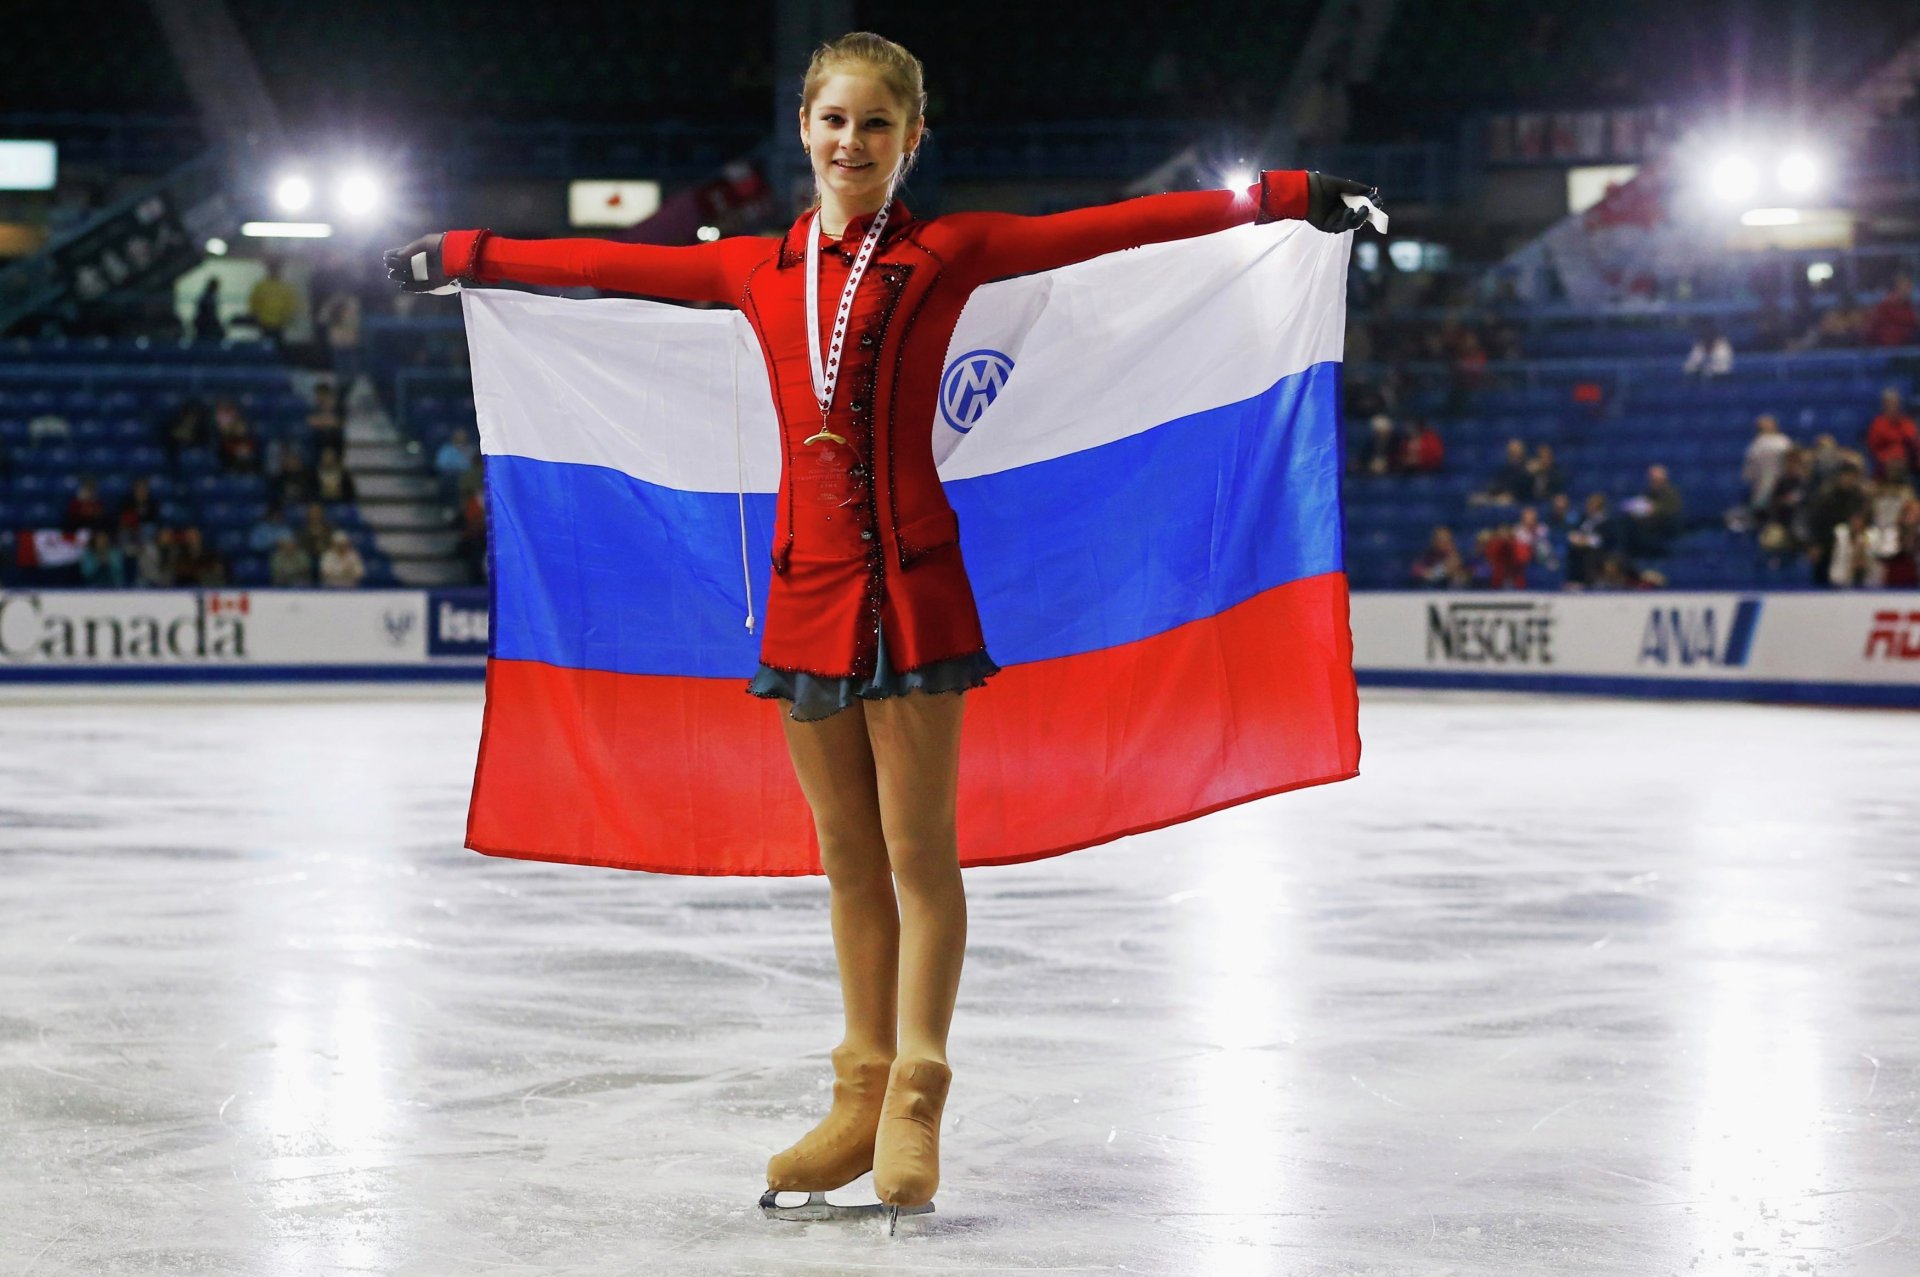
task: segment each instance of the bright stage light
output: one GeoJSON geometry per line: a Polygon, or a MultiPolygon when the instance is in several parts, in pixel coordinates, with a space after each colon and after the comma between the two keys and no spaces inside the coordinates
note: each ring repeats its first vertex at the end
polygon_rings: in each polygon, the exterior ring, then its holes
{"type": "Polygon", "coordinates": [[[229,250],[229,245],[225,239],[218,237],[211,237],[205,243],[204,247],[206,254],[214,256],[225,256],[229,250]]]}
{"type": "Polygon", "coordinates": [[[332,225],[324,223],[259,222],[247,222],[242,225],[242,234],[251,237],[326,238],[333,234],[332,225]]]}
{"type": "Polygon", "coordinates": [[[1234,169],[1225,174],[1225,184],[1227,188],[1235,190],[1242,190],[1253,184],[1255,177],[1250,171],[1243,169],[1234,169]]]}
{"type": "Polygon", "coordinates": [[[1820,167],[1811,156],[1803,152],[1792,152],[1783,157],[1779,163],[1776,175],[1782,189],[1794,195],[1805,195],[1815,190],[1821,179],[1820,167]]]}
{"type": "Polygon", "coordinates": [[[1809,263],[1806,269],[1806,276],[1809,283],[1816,286],[1826,283],[1834,278],[1835,270],[1832,263],[1824,261],[1815,261],[1809,263]]]}
{"type": "Polygon", "coordinates": [[[1758,173],[1751,161],[1743,156],[1731,155],[1722,158],[1715,163],[1710,172],[1710,188],[1715,196],[1729,203],[1737,203],[1750,199],[1758,188],[1758,173]]]}
{"type": "Polygon", "coordinates": [[[338,202],[343,211],[356,216],[364,216],[374,211],[380,203],[380,194],[378,186],[370,175],[363,173],[355,173],[343,178],[338,188],[338,202]]]}
{"type": "Polygon", "coordinates": [[[275,190],[275,198],[279,207],[285,212],[299,212],[305,210],[311,203],[313,195],[312,185],[306,178],[296,175],[290,175],[281,179],[277,184],[275,190]]]}
{"type": "Polygon", "coordinates": [[[721,236],[720,230],[717,226],[706,225],[698,228],[696,233],[699,240],[703,242],[710,242],[717,241],[721,236]]]}
{"type": "Polygon", "coordinates": [[[1754,208],[1743,213],[1741,219],[1742,225],[1752,227],[1798,225],[1801,220],[1801,212],[1795,208],[1754,208]]]}

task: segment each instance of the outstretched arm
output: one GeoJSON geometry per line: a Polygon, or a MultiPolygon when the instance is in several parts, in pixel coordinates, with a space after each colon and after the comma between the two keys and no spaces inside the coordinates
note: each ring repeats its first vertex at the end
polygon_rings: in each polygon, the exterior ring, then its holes
{"type": "Polygon", "coordinates": [[[1126,248],[1196,236],[1245,224],[1304,218],[1324,230],[1347,230],[1359,224],[1360,216],[1340,202],[1341,193],[1367,191],[1361,184],[1298,170],[1267,170],[1247,189],[1182,192],[1140,197],[1108,205],[1037,217],[990,213],[955,214],[943,219],[968,242],[964,257],[979,282],[1059,267],[1126,248]]]}
{"type": "Polygon", "coordinates": [[[745,264],[764,252],[761,240],[742,238],[676,247],[583,238],[521,240],[497,236],[486,230],[446,231],[441,242],[441,268],[446,278],[482,283],[505,281],[552,286],[585,286],[677,300],[726,303],[735,300],[745,264]]]}

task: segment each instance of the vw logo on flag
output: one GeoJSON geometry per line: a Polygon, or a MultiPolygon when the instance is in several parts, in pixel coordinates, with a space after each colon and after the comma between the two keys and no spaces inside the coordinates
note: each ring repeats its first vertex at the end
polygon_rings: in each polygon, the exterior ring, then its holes
{"type": "Polygon", "coordinates": [[[1006,355],[995,350],[979,349],[965,353],[951,361],[943,376],[940,394],[941,411],[946,422],[958,432],[967,433],[983,413],[994,401],[1013,370],[1014,362],[1006,355]]]}

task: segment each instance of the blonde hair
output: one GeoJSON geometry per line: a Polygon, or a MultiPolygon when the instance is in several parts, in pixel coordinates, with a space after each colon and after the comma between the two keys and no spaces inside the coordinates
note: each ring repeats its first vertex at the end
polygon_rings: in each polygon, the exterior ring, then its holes
{"type": "MultiPolygon", "coordinates": [[[[916,118],[923,121],[927,100],[922,63],[904,47],[875,33],[862,31],[849,33],[816,48],[802,82],[802,116],[808,113],[826,81],[838,72],[867,73],[880,81],[906,110],[909,126],[916,118]]],[[[907,155],[896,181],[903,180],[915,164],[930,132],[923,123],[920,140],[907,155]]]]}

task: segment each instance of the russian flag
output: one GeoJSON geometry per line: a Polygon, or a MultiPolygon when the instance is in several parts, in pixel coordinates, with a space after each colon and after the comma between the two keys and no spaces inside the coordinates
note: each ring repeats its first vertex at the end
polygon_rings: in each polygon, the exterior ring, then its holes
{"type": "MultiPolygon", "coordinates": [[[[966,698],[958,808],[961,865],[1012,864],[1099,844],[1270,794],[1356,775],[1360,748],[1342,551],[1340,393],[1348,235],[1327,236],[1294,221],[1247,227],[1119,253],[983,287],[969,301],[951,342],[937,420],[927,422],[991,653],[1004,670],[966,698]]],[[[788,704],[750,696],[768,577],[780,443],[759,344],[739,312],[463,289],[489,502],[492,606],[485,715],[466,842],[486,854],[664,872],[783,875],[821,873],[812,821],[790,764],[780,719],[788,704]]]]}

